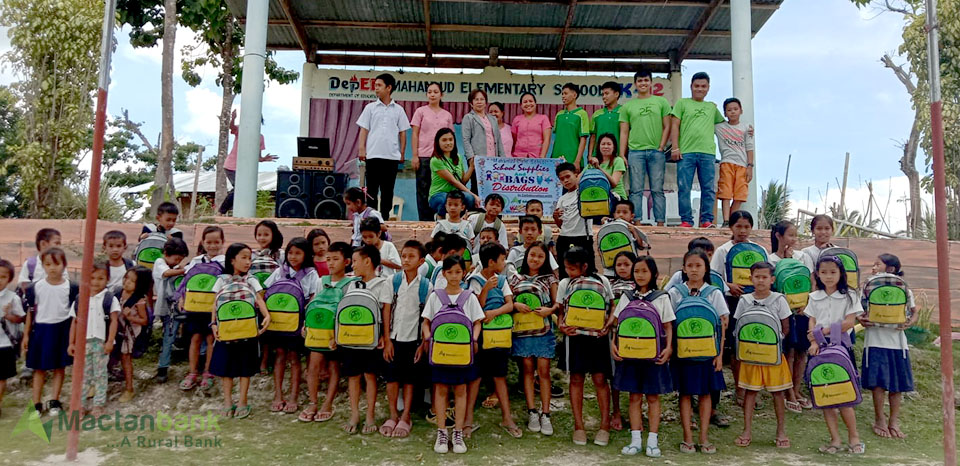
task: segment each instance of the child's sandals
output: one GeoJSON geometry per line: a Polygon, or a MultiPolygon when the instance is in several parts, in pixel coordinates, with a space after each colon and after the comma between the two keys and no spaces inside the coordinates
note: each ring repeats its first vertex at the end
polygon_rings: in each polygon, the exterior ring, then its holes
{"type": "Polygon", "coordinates": [[[748,437],[744,437],[741,435],[735,439],[735,445],[739,447],[748,447],[751,443],[752,439],[748,437]]]}
{"type": "Polygon", "coordinates": [[[234,417],[236,409],[237,409],[237,405],[233,405],[229,407],[225,407],[221,412],[221,417],[226,418],[230,418],[234,417]]]}
{"type": "Polygon", "coordinates": [[[315,415],[314,420],[316,422],[324,422],[328,421],[333,418],[336,411],[335,407],[328,411],[320,411],[315,415]]]}
{"type": "Polygon", "coordinates": [[[411,428],[411,424],[405,421],[400,420],[395,427],[392,432],[392,438],[407,438],[410,434],[411,428]]]}
{"type": "Polygon", "coordinates": [[[299,413],[297,420],[303,422],[314,422],[317,413],[318,408],[316,403],[310,403],[304,410],[299,413]]]}
{"type": "Polygon", "coordinates": [[[698,445],[699,449],[702,454],[716,454],[717,452],[716,446],[711,443],[704,443],[706,444],[702,444],[698,445]]]}
{"type": "Polygon", "coordinates": [[[787,411],[799,414],[802,413],[802,406],[799,401],[785,401],[785,407],[787,411]]]}
{"type": "Polygon", "coordinates": [[[234,417],[238,419],[243,419],[249,417],[252,411],[252,407],[248,404],[240,407],[237,409],[234,417]]]}
{"type": "Polygon", "coordinates": [[[201,381],[199,386],[202,391],[206,391],[212,388],[214,384],[214,376],[208,372],[205,372],[202,377],[202,381],[201,381]]]}
{"type": "Polygon", "coordinates": [[[647,457],[656,458],[657,458],[661,457],[662,453],[659,447],[657,446],[652,446],[648,445],[646,448],[645,453],[647,457]]]}
{"type": "Polygon", "coordinates": [[[775,446],[776,448],[787,449],[791,447],[791,442],[789,438],[777,438],[775,441],[775,446]]]}
{"type": "Polygon", "coordinates": [[[865,452],[865,444],[862,442],[860,442],[855,444],[849,445],[847,449],[849,453],[856,455],[863,455],[865,452]]]}
{"type": "Polygon", "coordinates": [[[824,454],[833,455],[837,454],[840,450],[841,446],[829,444],[826,444],[819,447],[818,450],[819,452],[824,454]]]}
{"type": "Polygon", "coordinates": [[[621,454],[629,456],[633,456],[638,454],[641,451],[642,445],[636,445],[631,443],[625,446],[621,450],[621,454]]]}
{"type": "Polygon", "coordinates": [[[184,391],[189,391],[197,386],[197,382],[198,374],[196,373],[188,373],[180,383],[179,388],[184,391]]]}
{"type": "Polygon", "coordinates": [[[361,433],[364,435],[372,434],[373,433],[378,432],[378,428],[375,423],[371,424],[365,423],[364,421],[363,426],[361,433]]]}
{"type": "Polygon", "coordinates": [[[696,445],[692,443],[682,442],[681,441],[679,449],[681,453],[688,454],[696,453],[696,445]]]}

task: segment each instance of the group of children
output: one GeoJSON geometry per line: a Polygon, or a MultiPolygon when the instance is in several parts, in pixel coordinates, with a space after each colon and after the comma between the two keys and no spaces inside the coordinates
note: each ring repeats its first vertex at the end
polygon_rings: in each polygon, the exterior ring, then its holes
{"type": "MultiPolygon", "coordinates": [[[[354,221],[353,244],[332,241],[321,228],[286,243],[275,222],[263,220],[254,229],[255,249],[240,241],[227,245],[222,228],[206,226],[192,259],[176,225],[177,206],[165,202],[158,210],[157,224],[145,226],[141,241],[160,235],[164,240],[150,267],[122,258],[127,245],[123,233],[112,231],[103,236],[107,260],[93,267],[87,335],[77,335],[74,319],[78,289],[65,276],[66,260],[57,231],[44,228],[37,236],[38,257],[25,261],[15,293],[7,289],[15,274],[13,264],[0,260],[0,306],[5,332],[0,335],[0,382],[16,374],[17,338],[5,329],[26,321],[21,344],[33,376],[35,415],[60,411],[60,390],[78,338],[86,338],[86,413],[103,413],[110,359],[118,359],[126,380],[122,401],[133,399],[132,362],[140,333],[149,333],[155,315],[162,321],[162,341],[156,380],[166,382],[173,346],[180,332],[189,340],[188,370],[178,388],[208,390],[221,378],[225,417],[248,418],[252,409],[247,397],[251,377],[273,366],[274,396],[269,411],[295,413],[302,422],[325,422],[333,418],[340,377],[347,378],[350,413],[344,431],[406,438],[412,429],[411,410],[425,379],[430,381],[431,419],[438,426],[434,451],[463,453],[476,425],[474,410],[482,380],[492,381],[493,393],[483,405],[500,407],[504,432],[517,439],[524,433],[513,417],[506,379],[510,359],[520,366],[528,431],[552,435],[550,366],[553,359],[570,375],[569,393],[575,445],[588,443],[583,414],[585,377],[590,374],[602,418],[592,443],[606,446],[620,418],[619,393],[628,392],[631,440],[621,453],[659,457],[660,396],[678,392],[683,453],[716,453],[708,435],[710,423],[723,424],[715,408],[725,384],[721,367],[730,359],[745,423],[736,445],[744,447],[752,442],[751,422],[759,390],[772,391],[777,418],[776,447],[790,447],[783,413],[814,407],[800,389],[807,354],[814,358],[826,346],[821,333],[848,332],[859,322],[866,328],[861,385],[874,393],[876,435],[902,438],[898,417],[902,393],[914,389],[904,331],[918,315],[898,327],[875,325],[864,315],[860,295],[840,257],[820,254],[832,246],[833,221],[823,214],[813,219],[814,246],[797,250],[797,227],[785,221],[771,229],[771,253],[749,241],[754,219],[744,210],[730,213],[731,240],[716,248],[706,237],[693,240],[678,272],[662,287],[657,261],[643,253],[645,238],[631,224],[634,206],[627,200],[618,201],[612,220],[632,227],[632,249],[617,252],[612,263],[597,271],[591,223],[560,205],[555,215],[560,231],[555,243],[540,219],[543,205],[531,200],[519,222],[518,244],[507,248],[505,226],[497,216],[504,200],[493,194],[483,201],[487,212],[463,220],[463,199],[456,190],[446,200],[447,217],[438,223],[428,244],[408,240],[397,251],[376,211],[366,206],[363,192],[347,191],[344,196],[354,221]],[[771,364],[742,361],[740,325],[760,314],[776,322],[776,339],[784,355],[771,364]],[[773,289],[778,262],[788,259],[802,263],[815,286],[802,307],[773,289]],[[375,417],[379,376],[386,381],[389,418],[378,426],[375,417]],[[761,250],[763,258],[746,266],[729,260],[747,246],[761,250]],[[298,400],[304,354],[309,402],[301,411],[298,400]],[[53,392],[45,408],[41,401],[47,371],[53,373],[53,392]],[[648,402],[648,433],[643,443],[642,401],[648,402]],[[322,378],[328,383],[322,404],[318,395],[322,378]],[[453,396],[452,434],[446,413],[453,396]],[[288,396],[283,391],[287,365],[290,375],[288,396]],[[889,392],[890,416],[882,409],[889,392]],[[366,412],[360,411],[362,393],[366,399],[366,412]]],[[[849,452],[864,453],[852,407],[823,410],[832,441],[819,450],[834,454],[842,448],[837,414],[847,425],[849,452]]],[[[874,275],[900,276],[899,259],[886,253],[877,259],[874,275]]],[[[575,178],[571,164],[560,164],[558,178],[575,178]]],[[[568,179],[564,188],[575,191],[575,182],[568,179]]]]}

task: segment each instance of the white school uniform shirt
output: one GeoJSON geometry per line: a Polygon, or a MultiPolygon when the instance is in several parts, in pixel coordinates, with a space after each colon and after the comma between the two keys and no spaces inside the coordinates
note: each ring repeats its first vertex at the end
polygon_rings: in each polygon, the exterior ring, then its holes
{"type": "MultiPolygon", "coordinates": [[[[19,297],[14,292],[7,289],[0,290],[0,319],[5,319],[7,314],[19,317],[25,316],[21,301],[19,297]]],[[[0,348],[12,347],[12,343],[7,335],[4,331],[0,330],[0,348]]]]}
{"type": "MultiPolygon", "coordinates": [[[[865,327],[864,334],[864,347],[869,348],[880,348],[901,350],[907,350],[908,344],[904,331],[888,327],[874,327],[865,327]]],[[[916,306],[913,291],[907,288],[907,301],[908,310],[916,306]]],[[[878,276],[894,276],[893,274],[882,273],[870,277],[868,280],[878,276]]]]}
{"type": "MultiPolygon", "coordinates": [[[[305,273],[299,281],[305,297],[309,300],[313,296],[320,290],[320,278],[314,267],[308,267],[305,273]]],[[[285,268],[288,272],[286,277],[282,276],[285,267],[281,267],[275,270],[271,274],[264,282],[265,287],[269,287],[283,278],[288,278],[292,279],[298,273],[289,266],[285,268]]]]}
{"type": "MultiPolygon", "coordinates": [[[[668,293],[664,293],[651,303],[657,310],[662,323],[666,323],[675,321],[676,317],[671,299],[668,293]]],[[[627,299],[620,299],[615,309],[613,314],[615,318],[619,318],[622,311],[626,308],[630,301],[627,299]]],[[[641,298],[646,296],[656,290],[651,290],[641,296],[641,298]]]]}
{"type": "Polygon", "coordinates": [[[801,252],[807,256],[810,262],[805,262],[813,273],[815,269],[817,263],[823,250],[834,246],[833,244],[829,243],[822,248],[817,247],[816,245],[812,245],[802,249],[801,252]]]}
{"type": "MultiPolygon", "coordinates": [[[[469,230],[472,232],[476,232],[476,227],[478,223],[482,222],[481,230],[488,227],[494,228],[496,221],[488,223],[485,220],[485,215],[481,213],[470,216],[468,221],[469,225],[469,230]]],[[[501,219],[501,224],[497,234],[497,240],[499,244],[505,248],[508,246],[507,239],[507,231],[504,223],[501,219]]],[[[475,254],[479,253],[480,245],[478,241],[473,250],[475,254]]]]}
{"type": "MultiPolygon", "coordinates": [[[[682,271],[676,271],[671,277],[666,284],[663,289],[668,290],[677,285],[683,282],[682,277],[682,271]]],[[[729,293],[729,288],[725,281],[723,287],[721,291],[725,294],[729,293]]]]}
{"type": "Polygon", "coordinates": [[[368,206],[363,213],[352,213],[351,216],[353,224],[353,232],[351,238],[351,245],[354,247],[360,246],[362,241],[361,237],[360,226],[362,219],[367,218],[377,218],[382,226],[385,222],[379,211],[368,206]]]}
{"type": "Polygon", "coordinates": [[[362,128],[368,130],[366,145],[366,156],[371,159],[401,160],[398,134],[410,129],[409,121],[403,108],[392,98],[387,105],[378,99],[366,105],[356,123],[362,128]]]}
{"type": "MultiPolygon", "coordinates": [[[[521,245],[515,246],[511,248],[508,253],[507,260],[508,265],[511,265],[518,261],[522,260],[525,256],[526,252],[526,248],[522,243],[521,245]]],[[[553,270],[558,270],[558,264],[553,254],[548,251],[548,258],[550,266],[553,270]]]]}
{"type": "MultiPolygon", "coordinates": [[[[723,293],[717,292],[713,292],[706,296],[705,297],[710,304],[714,307],[717,312],[717,315],[721,317],[730,314],[728,307],[724,298],[723,293]]],[[[680,301],[686,297],[676,288],[670,288],[668,292],[674,309],[679,306],[680,301]]]]}
{"type": "MultiPolygon", "coordinates": [[[[481,307],[477,298],[471,291],[465,290],[459,293],[449,295],[449,299],[451,303],[456,303],[461,293],[471,293],[464,306],[463,310],[470,322],[475,322],[485,319],[485,314],[481,307]]],[[[425,319],[432,320],[441,308],[441,303],[440,299],[436,293],[431,293],[421,315],[425,319]]]]}
{"type": "Polygon", "coordinates": [[[562,223],[559,234],[560,236],[571,237],[593,236],[592,224],[592,220],[586,220],[580,215],[578,194],[577,190],[573,190],[564,194],[558,199],[556,207],[563,210],[563,214],[561,217],[562,223]]]}
{"type": "Polygon", "coordinates": [[[73,305],[69,301],[70,285],[70,281],[65,281],[58,285],[52,285],[48,281],[44,280],[33,284],[36,302],[36,312],[35,323],[50,324],[60,323],[70,318],[75,317],[75,310],[73,305]]]}
{"type": "Polygon", "coordinates": [[[106,288],[98,294],[90,297],[89,310],[86,329],[86,340],[97,339],[105,342],[107,336],[108,324],[103,314],[103,304],[104,300],[110,300],[110,314],[119,313],[121,309],[120,303],[113,293],[109,293],[109,288],[106,288]]]}
{"type": "MultiPolygon", "coordinates": [[[[381,261],[388,260],[398,265],[400,265],[401,260],[399,252],[393,243],[382,239],[379,250],[381,257],[381,261]]],[[[399,271],[382,265],[381,265],[377,269],[378,275],[388,279],[392,279],[393,275],[399,271]]]]}
{"type": "MultiPolygon", "coordinates": [[[[412,281],[407,281],[406,274],[401,271],[402,275],[399,288],[397,291],[392,309],[392,321],[390,338],[398,342],[413,342],[420,339],[420,320],[421,306],[419,292],[421,281],[429,282],[429,279],[417,273],[412,281]]],[[[395,278],[390,278],[391,287],[395,278]]],[[[428,293],[428,299],[432,293],[428,293]]]]}
{"type": "MultiPolygon", "coordinates": [[[[257,294],[264,290],[257,278],[251,275],[247,275],[243,279],[249,287],[257,294]]],[[[219,293],[225,286],[233,281],[232,277],[228,278],[224,278],[224,276],[219,276],[212,289],[213,294],[219,293]]]]}
{"type": "Polygon", "coordinates": [[[192,267],[200,263],[217,262],[222,266],[225,266],[225,256],[221,254],[212,258],[206,255],[199,255],[191,259],[185,267],[185,271],[189,271],[192,267]]]}
{"type": "Polygon", "coordinates": [[[862,307],[859,296],[854,289],[851,289],[845,294],[836,291],[829,295],[823,290],[817,290],[810,293],[808,304],[803,313],[806,315],[815,319],[817,325],[829,328],[832,324],[842,322],[848,314],[858,315],[863,313],[862,307]]]}
{"type": "MultiPolygon", "coordinates": [[[[809,255],[805,254],[802,250],[793,250],[792,258],[799,261],[805,265],[811,272],[813,272],[814,264],[809,255]]],[[[776,265],[782,258],[779,257],[776,252],[773,252],[768,255],[768,262],[772,265],[776,266],[776,265]]]]}
{"type": "Polygon", "coordinates": [[[109,280],[106,289],[116,289],[122,286],[123,280],[127,271],[126,264],[122,264],[119,266],[109,266],[109,280]]]}
{"type": "MultiPolygon", "coordinates": [[[[752,294],[745,294],[740,297],[734,315],[734,319],[739,319],[744,312],[748,309],[756,302],[764,306],[777,320],[781,320],[789,318],[792,314],[786,299],[783,294],[776,292],[771,292],[769,296],[763,299],[758,299],[752,294]]],[[[783,338],[782,329],[779,336],[783,338]]]]}
{"type": "Polygon", "coordinates": [[[435,236],[438,232],[442,232],[446,234],[457,234],[463,237],[469,243],[475,237],[469,221],[461,218],[461,222],[452,222],[446,218],[436,222],[436,225],[431,233],[431,237],[435,236]]]}
{"type": "MultiPolygon", "coordinates": [[[[29,261],[24,262],[19,275],[18,283],[36,283],[46,278],[46,273],[42,266],[42,262],[37,255],[35,268],[32,281],[29,276],[27,265],[29,261]]],[[[63,280],[69,280],[69,275],[65,267],[63,273],[63,280]]]]}
{"type": "Polygon", "coordinates": [[[164,286],[164,279],[163,274],[172,268],[166,264],[165,258],[161,257],[155,261],[152,271],[152,276],[154,283],[154,294],[157,302],[155,310],[158,316],[169,315],[169,311],[165,303],[164,286]]]}
{"type": "MultiPolygon", "coordinates": [[[[482,276],[482,268],[476,268],[468,277],[469,288],[478,298],[478,300],[483,287],[480,281],[469,278],[476,276],[486,281],[486,278],[482,276]]],[[[509,285],[509,280],[505,279],[501,291],[504,297],[509,297],[513,296],[512,291],[509,285]]],[[[495,275],[490,280],[500,280],[500,275],[495,275]]],[[[505,275],[507,271],[504,271],[501,275],[505,275]]]]}
{"type": "Polygon", "coordinates": [[[418,267],[417,273],[422,276],[428,279],[432,278],[427,275],[432,263],[435,271],[436,268],[441,266],[441,264],[435,260],[432,256],[428,254],[425,258],[425,262],[418,267]]]}

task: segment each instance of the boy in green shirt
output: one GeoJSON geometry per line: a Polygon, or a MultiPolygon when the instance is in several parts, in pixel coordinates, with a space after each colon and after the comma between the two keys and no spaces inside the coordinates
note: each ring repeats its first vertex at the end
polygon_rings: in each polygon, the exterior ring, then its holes
{"type": "Polygon", "coordinates": [[[578,107],[576,102],[579,95],[579,86],[572,83],[567,83],[562,87],[561,98],[565,108],[556,115],[553,131],[555,135],[552,157],[563,157],[566,161],[574,164],[578,171],[583,167],[583,154],[586,144],[586,139],[590,132],[590,121],[586,111],[578,107]]]}
{"type": "Polygon", "coordinates": [[[600,135],[607,134],[613,134],[617,140],[617,148],[619,148],[620,140],[619,122],[621,106],[618,102],[621,95],[621,88],[620,84],[613,81],[608,81],[601,86],[602,98],[604,107],[595,111],[591,118],[591,137],[589,154],[592,156],[602,160],[599,154],[598,141],[600,135]]]}
{"type": "Polygon", "coordinates": [[[637,95],[622,106],[620,110],[619,131],[619,154],[626,159],[629,165],[630,181],[629,199],[637,207],[635,222],[639,222],[643,206],[643,190],[645,178],[649,177],[649,187],[653,200],[653,213],[658,226],[663,226],[665,222],[665,198],[663,189],[665,166],[665,156],[663,151],[670,133],[670,116],[671,106],[665,98],[652,94],[653,77],[650,71],[640,70],[634,75],[634,82],[637,95]]]}
{"type": "Polygon", "coordinates": [[[691,228],[693,219],[690,195],[695,171],[697,173],[701,192],[699,218],[700,228],[709,228],[713,226],[716,194],[715,183],[716,145],[714,139],[715,125],[724,122],[724,116],[713,102],[703,101],[709,90],[709,75],[704,72],[698,72],[692,76],[691,87],[692,98],[683,98],[678,101],[671,114],[674,117],[670,134],[673,147],[671,154],[672,159],[678,162],[677,172],[678,186],[678,207],[682,222],[680,227],[691,228]]]}

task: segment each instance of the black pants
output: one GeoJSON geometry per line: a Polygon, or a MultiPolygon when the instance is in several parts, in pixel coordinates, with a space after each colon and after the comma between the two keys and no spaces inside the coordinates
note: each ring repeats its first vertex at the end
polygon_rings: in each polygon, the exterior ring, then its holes
{"type": "Polygon", "coordinates": [[[574,246],[585,248],[590,254],[590,263],[595,264],[595,254],[593,248],[593,242],[592,237],[586,236],[578,236],[574,237],[568,236],[558,236],[556,243],[557,259],[559,270],[559,278],[568,278],[564,266],[564,256],[569,249],[574,246]]]}
{"type": "Polygon", "coordinates": [[[399,162],[395,160],[366,158],[366,174],[367,194],[372,197],[371,205],[375,206],[379,205],[378,209],[385,220],[389,219],[392,211],[395,184],[399,162]]]}
{"type": "Polygon", "coordinates": [[[231,188],[224,200],[219,208],[220,215],[226,215],[226,213],[232,210],[234,201],[234,194],[236,182],[236,171],[234,170],[224,169],[226,176],[230,183],[231,188]]]}
{"type": "Polygon", "coordinates": [[[432,174],[429,163],[430,158],[420,158],[420,165],[416,173],[416,191],[418,215],[420,221],[434,221],[434,213],[429,204],[429,192],[432,181],[432,174]]]}

